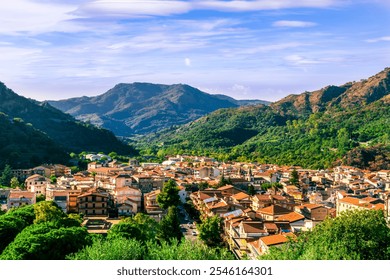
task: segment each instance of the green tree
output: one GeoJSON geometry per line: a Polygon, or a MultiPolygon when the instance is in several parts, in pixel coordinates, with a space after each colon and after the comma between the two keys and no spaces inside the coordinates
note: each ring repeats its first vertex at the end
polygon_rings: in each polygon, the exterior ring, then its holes
{"type": "Polygon", "coordinates": [[[248,194],[252,196],[256,194],[256,191],[253,185],[250,184],[248,187],[248,194]]]}
{"type": "Polygon", "coordinates": [[[230,178],[226,179],[222,173],[222,176],[221,176],[219,181],[217,185],[217,187],[221,187],[227,185],[231,185],[232,183],[230,178]]]}
{"type": "Polygon", "coordinates": [[[0,185],[6,186],[10,186],[10,182],[13,177],[12,173],[12,169],[10,165],[6,164],[2,172],[2,175],[0,177],[0,185]]]}
{"type": "Polygon", "coordinates": [[[51,201],[41,201],[41,202],[34,204],[34,205],[35,218],[34,223],[52,222],[54,222],[67,218],[67,216],[62,210],[55,202],[51,201]]]}
{"type": "Polygon", "coordinates": [[[198,186],[199,190],[203,190],[209,188],[210,186],[208,182],[206,181],[203,182],[203,181],[199,183],[198,186]]]}
{"type": "Polygon", "coordinates": [[[187,239],[182,239],[181,243],[176,239],[174,239],[169,242],[164,241],[159,244],[148,242],[147,247],[148,254],[144,258],[151,260],[234,260],[234,256],[225,248],[211,248],[202,243],[198,241],[191,241],[187,239]]]}
{"type": "Polygon", "coordinates": [[[4,250],[25,227],[32,224],[35,217],[33,205],[30,205],[17,208],[13,208],[5,214],[0,216],[0,254],[4,250]]]}
{"type": "Polygon", "coordinates": [[[40,223],[38,224],[34,224],[27,227],[17,235],[13,242],[7,246],[0,256],[0,259],[5,260],[58,260],[65,259],[66,255],[77,252],[85,246],[91,244],[91,239],[85,227],[59,227],[53,223],[40,223]]]}
{"type": "Polygon", "coordinates": [[[157,197],[157,202],[161,208],[166,209],[167,209],[171,206],[177,206],[180,204],[180,200],[179,193],[178,195],[179,190],[174,180],[170,180],[164,184],[162,189],[160,193],[157,197]]]}
{"type": "Polygon", "coordinates": [[[298,171],[294,168],[293,169],[291,172],[289,182],[290,184],[298,186],[299,184],[299,175],[298,171]]]}
{"type": "Polygon", "coordinates": [[[134,217],[130,217],[123,220],[119,223],[111,228],[108,232],[108,238],[120,238],[135,239],[144,242],[148,240],[155,240],[159,228],[159,224],[152,218],[145,214],[141,213],[137,213],[134,217]]]}
{"type": "Polygon", "coordinates": [[[297,240],[293,240],[287,244],[278,248],[271,248],[270,253],[262,257],[262,259],[282,259],[317,260],[384,260],[390,258],[390,230],[384,217],[383,211],[379,210],[356,210],[343,212],[338,217],[333,219],[329,218],[322,223],[318,225],[310,232],[301,235],[297,240]]]}
{"type": "Polygon", "coordinates": [[[100,237],[96,237],[98,238],[94,238],[92,245],[85,247],[76,253],[71,254],[66,257],[66,259],[73,260],[142,260],[146,253],[145,248],[141,243],[134,239],[118,238],[107,239],[100,237]]]}
{"type": "Polygon", "coordinates": [[[118,156],[119,155],[115,152],[111,152],[107,155],[113,159],[116,159],[118,156]]]}
{"type": "Polygon", "coordinates": [[[41,195],[37,195],[36,198],[36,203],[43,201],[47,200],[46,199],[45,195],[43,194],[39,194],[41,195]]]}
{"type": "Polygon", "coordinates": [[[122,238],[129,239],[135,239],[141,241],[143,241],[143,237],[140,230],[135,223],[129,222],[125,222],[125,221],[117,224],[113,226],[112,227],[108,232],[107,238],[110,239],[122,238]]]}
{"type": "Polygon", "coordinates": [[[214,247],[221,246],[222,242],[222,222],[221,218],[215,215],[211,217],[203,218],[201,223],[197,225],[197,228],[199,232],[199,239],[205,242],[206,245],[214,247]]]}
{"type": "Polygon", "coordinates": [[[55,175],[51,175],[50,178],[51,184],[56,184],[57,182],[57,177],[55,175]]]}
{"type": "Polygon", "coordinates": [[[180,223],[180,221],[178,215],[178,211],[176,207],[174,206],[170,206],[167,213],[161,221],[160,224],[159,230],[157,234],[157,239],[161,241],[171,242],[171,239],[175,239],[180,240],[183,236],[181,232],[180,223]]]}
{"type": "Polygon", "coordinates": [[[19,181],[17,177],[12,177],[11,181],[10,179],[10,184],[11,188],[15,188],[14,189],[19,187],[20,185],[19,181]]]}

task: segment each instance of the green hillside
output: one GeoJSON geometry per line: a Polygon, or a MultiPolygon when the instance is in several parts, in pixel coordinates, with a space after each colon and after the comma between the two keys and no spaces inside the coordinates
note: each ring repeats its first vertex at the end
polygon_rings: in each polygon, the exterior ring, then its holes
{"type": "Polygon", "coordinates": [[[134,152],[132,148],[119,141],[112,132],[76,120],[71,116],[62,112],[45,102],[41,103],[18,95],[2,83],[0,83],[0,111],[8,115],[10,119],[19,118],[27,123],[31,123],[33,127],[45,134],[49,138],[68,152],[95,151],[109,152],[114,151],[121,154],[130,154],[134,152]]]}
{"type": "Polygon", "coordinates": [[[223,160],[243,160],[292,165],[300,165],[305,167],[318,168],[329,167],[337,161],[344,163],[350,162],[349,155],[359,151],[363,156],[361,161],[354,163],[362,167],[384,168],[388,166],[388,148],[390,144],[390,67],[365,81],[349,83],[339,87],[332,86],[313,92],[306,92],[302,94],[289,96],[268,106],[262,105],[220,110],[187,125],[173,128],[162,133],[148,136],[144,138],[140,146],[144,148],[144,153],[153,153],[160,156],[167,154],[184,153],[211,155],[223,160]],[[381,158],[384,163],[375,166],[375,155],[381,158]]]}
{"type": "Polygon", "coordinates": [[[20,119],[9,120],[9,117],[3,113],[0,113],[0,127],[2,128],[0,131],[0,168],[2,169],[6,163],[15,168],[28,168],[43,163],[67,163],[68,156],[64,149],[55,143],[43,133],[33,128],[31,124],[25,122],[20,119]]]}

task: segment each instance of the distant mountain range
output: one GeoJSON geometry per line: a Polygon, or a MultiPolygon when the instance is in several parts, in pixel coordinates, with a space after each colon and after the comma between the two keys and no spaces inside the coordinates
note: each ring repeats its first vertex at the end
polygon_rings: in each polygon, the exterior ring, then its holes
{"type": "Polygon", "coordinates": [[[240,160],[293,165],[300,165],[305,167],[322,168],[331,166],[336,162],[374,169],[390,168],[390,67],[364,81],[347,83],[341,86],[329,86],[313,92],[305,92],[301,94],[288,96],[267,106],[261,105],[236,108],[221,109],[188,124],[146,136],[142,139],[144,147],[152,148],[160,155],[177,153],[178,151],[212,155],[223,160],[240,160]]]}
{"type": "Polygon", "coordinates": [[[1,114],[0,147],[0,166],[5,163],[10,163],[14,166],[26,167],[37,163],[66,161],[67,153],[85,151],[106,152],[115,151],[121,154],[132,154],[134,149],[118,140],[112,132],[75,120],[73,117],[53,107],[46,102],[40,102],[20,96],[7,87],[2,83],[0,83],[0,110],[1,114]]]}
{"type": "Polygon", "coordinates": [[[99,96],[74,98],[57,101],[48,101],[49,104],[73,116],[78,119],[110,130],[119,136],[129,136],[137,134],[145,134],[158,131],[173,126],[188,123],[216,110],[222,108],[231,108],[244,105],[265,104],[270,104],[266,101],[256,100],[236,100],[230,97],[223,95],[212,95],[185,84],[166,85],[145,83],[133,83],[131,84],[119,84],[105,93],[99,96]]]}

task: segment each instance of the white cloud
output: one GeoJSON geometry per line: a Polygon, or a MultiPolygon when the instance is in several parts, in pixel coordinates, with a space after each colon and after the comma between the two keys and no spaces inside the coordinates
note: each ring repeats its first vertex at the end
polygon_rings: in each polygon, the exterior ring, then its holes
{"type": "Polygon", "coordinates": [[[366,40],[366,42],[370,43],[374,43],[386,41],[390,41],[390,36],[386,36],[382,37],[371,39],[366,40]]]}
{"type": "Polygon", "coordinates": [[[288,55],[290,56],[286,56],[284,59],[288,62],[295,65],[307,65],[323,63],[321,61],[313,59],[309,59],[301,56],[299,55],[288,55]]]}
{"type": "Polygon", "coordinates": [[[185,58],[185,60],[184,61],[186,66],[189,67],[191,66],[191,62],[192,63],[190,58],[185,58]]]}
{"type": "Polygon", "coordinates": [[[324,8],[342,5],[351,1],[347,0],[284,0],[234,0],[230,1],[212,0],[191,0],[187,1],[181,0],[98,0],[91,1],[79,6],[77,14],[90,17],[102,16],[123,18],[153,16],[166,16],[178,14],[183,14],[195,10],[207,10],[222,11],[241,12],[250,11],[273,10],[296,8],[324,8]]]}
{"type": "Polygon", "coordinates": [[[247,11],[270,10],[274,10],[292,8],[324,8],[338,5],[343,4],[350,1],[346,0],[302,0],[299,1],[295,0],[254,0],[256,1],[244,0],[223,1],[213,0],[209,1],[204,1],[193,2],[197,8],[210,9],[220,10],[227,11],[247,11]]]}
{"type": "Polygon", "coordinates": [[[60,27],[59,24],[75,18],[76,16],[69,14],[77,8],[75,5],[38,3],[30,0],[12,0],[0,6],[0,34],[14,34],[20,32],[25,32],[34,34],[43,32],[56,31],[60,31],[66,27],[64,26],[60,27]]]}
{"type": "Polygon", "coordinates": [[[96,1],[92,1],[79,7],[78,13],[92,17],[97,15],[102,16],[118,17],[161,16],[165,16],[185,13],[191,10],[192,6],[190,2],[170,0],[165,1],[157,0],[100,0],[96,1]]]}
{"type": "Polygon", "coordinates": [[[317,24],[313,22],[301,21],[295,21],[283,20],[281,21],[277,21],[273,23],[273,26],[278,27],[309,27],[316,26],[317,24]]]}

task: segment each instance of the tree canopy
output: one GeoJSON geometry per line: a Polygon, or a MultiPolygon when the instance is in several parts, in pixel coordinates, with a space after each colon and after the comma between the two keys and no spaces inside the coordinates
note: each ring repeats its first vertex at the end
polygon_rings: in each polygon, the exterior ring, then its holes
{"type": "Polygon", "coordinates": [[[179,190],[174,180],[170,180],[164,184],[160,194],[158,194],[157,198],[157,202],[161,208],[166,209],[167,209],[171,206],[178,206],[180,203],[180,197],[178,193],[179,190]]]}
{"type": "Polygon", "coordinates": [[[215,215],[215,216],[204,218],[201,219],[201,223],[197,225],[197,229],[199,230],[199,239],[205,242],[206,245],[211,246],[220,246],[222,243],[222,236],[221,238],[222,230],[222,221],[220,217],[215,215]]]}
{"type": "Polygon", "coordinates": [[[278,248],[271,248],[270,253],[262,256],[261,259],[317,260],[382,260],[390,258],[390,230],[384,217],[383,211],[377,210],[355,210],[343,212],[338,217],[333,219],[329,218],[322,223],[318,225],[310,232],[304,233],[295,241],[293,240],[286,244],[278,248]]]}

